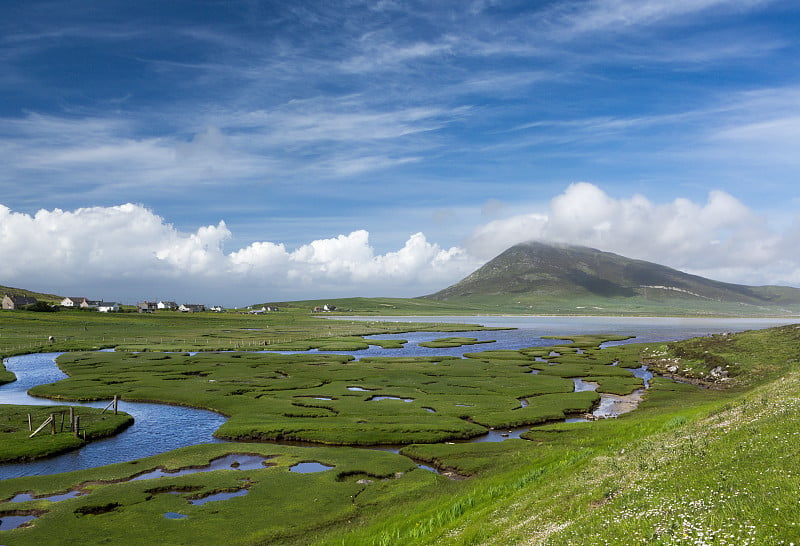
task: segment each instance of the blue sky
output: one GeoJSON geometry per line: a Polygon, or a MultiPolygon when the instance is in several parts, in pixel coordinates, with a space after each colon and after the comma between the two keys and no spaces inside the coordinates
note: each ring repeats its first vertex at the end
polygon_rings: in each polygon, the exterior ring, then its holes
{"type": "Polygon", "coordinates": [[[536,238],[586,244],[732,282],[800,285],[797,176],[800,166],[800,6],[791,1],[656,0],[412,2],[113,1],[3,3],[0,14],[0,242],[5,248],[0,283],[56,293],[102,291],[106,299],[181,298],[207,301],[210,291],[226,305],[292,297],[350,295],[422,295],[454,282],[514,242],[536,238]]]}

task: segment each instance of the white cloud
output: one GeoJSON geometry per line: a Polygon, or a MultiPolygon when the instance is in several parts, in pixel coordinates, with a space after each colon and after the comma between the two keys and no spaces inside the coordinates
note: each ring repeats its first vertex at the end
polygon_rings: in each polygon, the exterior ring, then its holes
{"type": "Polygon", "coordinates": [[[312,241],[289,250],[283,243],[259,241],[229,252],[224,247],[234,236],[224,221],[183,233],[144,206],[132,204],[64,210],[41,210],[32,215],[17,213],[0,204],[0,246],[3,250],[0,273],[3,284],[63,294],[76,293],[128,302],[148,298],[164,298],[212,303],[241,304],[272,300],[361,295],[416,296],[437,291],[463,278],[483,263],[516,243],[535,239],[584,245],[662,264],[718,280],[750,284],[800,284],[800,216],[779,230],[727,192],[711,191],[703,204],[683,198],[659,204],[642,195],[614,198],[595,185],[583,182],[570,185],[543,209],[500,219],[478,226],[463,247],[444,248],[428,240],[423,233],[411,234],[401,248],[377,255],[365,230],[312,241]]]}
{"type": "Polygon", "coordinates": [[[283,244],[255,242],[244,248],[226,254],[223,244],[233,237],[225,222],[201,227],[192,233],[182,233],[151,211],[139,205],[126,204],[121,206],[84,208],[73,211],[41,210],[34,215],[16,213],[0,204],[0,244],[4,257],[0,264],[0,276],[4,283],[41,291],[88,293],[102,286],[106,299],[137,300],[159,294],[163,297],[195,300],[212,297],[230,303],[252,303],[264,298],[277,300],[285,297],[348,296],[365,294],[417,296],[440,289],[471,272],[479,263],[458,248],[444,249],[427,241],[422,233],[412,234],[400,250],[376,255],[370,245],[368,231],[361,230],[327,239],[314,240],[290,252],[283,244]]]}
{"type": "Polygon", "coordinates": [[[799,239],[797,225],[781,230],[771,227],[767,222],[730,194],[718,190],[710,192],[706,203],[698,203],[682,198],[667,203],[657,204],[640,195],[619,199],[611,197],[595,185],[583,182],[570,185],[563,193],[552,199],[546,211],[514,216],[482,225],[475,230],[464,247],[471,253],[487,260],[514,244],[530,240],[544,240],[589,246],[630,257],[659,263],[719,280],[752,284],[800,284],[800,257],[795,250],[799,239]]]}

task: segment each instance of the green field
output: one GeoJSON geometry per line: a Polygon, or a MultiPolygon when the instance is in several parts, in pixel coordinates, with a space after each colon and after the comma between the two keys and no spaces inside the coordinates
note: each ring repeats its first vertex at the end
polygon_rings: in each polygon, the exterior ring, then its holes
{"type": "MultiPolygon", "coordinates": [[[[27,528],[0,532],[0,544],[14,544],[79,543],[266,544],[800,544],[800,458],[797,447],[800,436],[800,328],[792,326],[671,343],[597,348],[604,336],[579,336],[566,345],[510,351],[480,351],[480,344],[464,358],[365,358],[356,362],[347,355],[292,355],[202,352],[194,356],[156,352],[165,346],[216,347],[212,341],[263,342],[267,329],[276,343],[359,345],[366,334],[408,331],[419,325],[339,324],[290,313],[256,317],[244,315],[101,318],[86,325],[87,337],[62,341],[87,350],[98,337],[119,337],[125,323],[123,347],[147,352],[94,353],[74,351],[58,358],[70,379],[36,389],[37,394],[82,399],[100,398],[147,399],[214,409],[231,417],[216,434],[243,442],[193,446],[138,461],[54,476],[22,478],[0,481],[0,517],[36,515],[27,528]],[[574,423],[559,422],[566,415],[588,411],[601,393],[626,394],[643,385],[626,370],[644,364],[684,381],[655,377],[639,408],[616,419],[574,423]],[[129,478],[160,467],[170,470],[200,466],[230,453],[265,455],[270,466],[248,470],[231,469],[133,481],[129,478]],[[461,440],[501,426],[535,425],[520,438],[492,443],[469,443],[461,440]],[[323,447],[322,443],[360,445],[380,443],[401,444],[399,453],[344,446],[323,447]],[[288,471],[294,463],[321,462],[331,469],[306,475],[288,471]],[[173,342],[155,341],[151,324],[174,327],[173,342]],[[598,392],[572,392],[572,377],[598,382],[598,392]],[[321,447],[301,447],[249,440],[308,440],[321,447]],[[190,503],[223,491],[238,496],[197,506],[190,503]],[[75,490],[85,494],[56,502],[36,497],[75,490]],[[30,501],[10,502],[17,493],[32,493],[30,501]],[[418,461],[437,468],[443,475],[417,468],[418,461]]],[[[60,313],[70,324],[15,321],[8,330],[35,337],[60,327],[64,336],[81,313],[60,313]]]]}

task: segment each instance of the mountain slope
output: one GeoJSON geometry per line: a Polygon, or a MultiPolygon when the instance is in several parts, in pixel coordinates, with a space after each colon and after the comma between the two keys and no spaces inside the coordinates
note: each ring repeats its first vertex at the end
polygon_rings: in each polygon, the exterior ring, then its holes
{"type": "Polygon", "coordinates": [[[549,300],[566,298],[607,299],[693,300],[699,303],[721,302],[760,306],[789,306],[800,305],[800,288],[768,286],[756,287],[720,282],[689,274],[661,265],[580,246],[527,242],[510,248],[461,281],[439,292],[424,297],[440,301],[459,301],[497,299],[549,300]]]}

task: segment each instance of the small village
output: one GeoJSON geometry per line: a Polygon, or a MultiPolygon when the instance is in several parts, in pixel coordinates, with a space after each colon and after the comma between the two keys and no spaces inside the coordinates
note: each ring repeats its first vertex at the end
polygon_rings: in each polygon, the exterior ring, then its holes
{"type": "MultiPolygon", "coordinates": [[[[228,309],[220,305],[207,306],[202,304],[183,303],[179,305],[173,301],[142,301],[133,306],[125,306],[117,302],[100,300],[92,300],[85,297],[65,297],[55,304],[42,301],[33,296],[10,294],[4,294],[2,305],[2,310],[19,310],[23,309],[43,311],[52,311],[60,308],[69,309],[95,311],[104,313],[123,312],[153,313],[164,311],[169,311],[185,313],[211,312],[220,313],[228,312],[228,309]]],[[[249,307],[242,309],[232,309],[231,311],[250,314],[261,314],[281,311],[278,307],[264,304],[260,307],[249,307]]],[[[317,313],[333,312],[337,309],[335,305],[326,304],[313,307],[312,312],[317,313]]]]}

